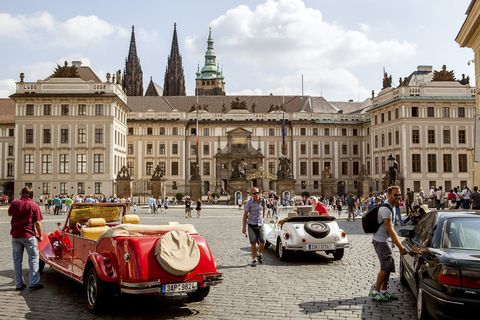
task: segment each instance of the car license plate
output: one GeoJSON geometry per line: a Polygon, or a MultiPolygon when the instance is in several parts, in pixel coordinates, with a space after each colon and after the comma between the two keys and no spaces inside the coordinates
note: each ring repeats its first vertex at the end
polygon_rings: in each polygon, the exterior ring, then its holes
{"type": "Polygon", "coordinates": [[[335,248],[335,244],[331,243],[329,244],[311,244],[307,245],[307,250],[334,250],[335,248]]]}
{"type": "Polygon", "coordinates": [[[198,282],[188,282],[184,283],[180,283],[166,284],[162,285],[162,293],[174,293],[189,292],[194,291],[198,289],[198,282]]]}

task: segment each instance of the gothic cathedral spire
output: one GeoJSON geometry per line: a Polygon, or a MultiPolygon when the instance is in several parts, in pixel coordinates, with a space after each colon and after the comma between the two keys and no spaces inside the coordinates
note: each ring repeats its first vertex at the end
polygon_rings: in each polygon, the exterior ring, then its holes
{"type": "Polygon", "coordinates": [[[129,51],[128,58],[126,58],[124,73],[122,81],[122,86],[126,92],[127,96],[143,96],[143,74],[140,63],[140,60],[137,55],[136,43],[135,39],[134,26],[132,26],[132,31],[129,51]]]}
{"type": "Polygon", "coordinates": [[[186,94],[184,73],[182,61],[182,57],[179,52],[178,40],[177,35],[176,26],[175,22],[172,42],[170,55],[169,55],[165,74],[164,83],[164,89],[163,96],[185,96],[186,94]]]}

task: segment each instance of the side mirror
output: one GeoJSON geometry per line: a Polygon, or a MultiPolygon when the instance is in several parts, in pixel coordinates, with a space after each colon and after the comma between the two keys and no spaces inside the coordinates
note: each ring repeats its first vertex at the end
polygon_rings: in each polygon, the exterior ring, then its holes
{"type": "Polygon", "coordinates": [[[410,229],[403,229],[399,230],[397,234],[398,234],[398,236],[402,237],[413,238],[414,234],[414,231],[410,229]]]}

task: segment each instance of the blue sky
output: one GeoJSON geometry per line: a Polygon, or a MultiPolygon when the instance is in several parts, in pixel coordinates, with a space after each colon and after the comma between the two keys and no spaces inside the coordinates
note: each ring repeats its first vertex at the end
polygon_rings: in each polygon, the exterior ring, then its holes
{"type": "Polygon", "coordinates": [[[105,79],[105,74],[124,69],[130,38],[131,26],[135,25],[137,48],[143,71],[145,91],[151,76],[156,84],[162,86],[173,33],[173,24],[177,23],[180,51],[183,59],[188,95],[193,95],[195,74],[198,64],[203,65],[209,26],[211,25],[215,51],[225,77],[227,95],[256,94],[298,95],[302,93],[302,74],[304,78],[304,94],[321,96],[333,101],[362,101],[381,89],[384,68],[392,76],[394,85],[398,84],[398,78],[407,76],[420,65],[431,65],[438,71],[445,64],[459,79],[463,73],[470,76],[472,86],[474,79],[474,66],[466,63],[473,58],[473,50],[460,47],[454,40],[463,23],[470,0],[407,0],[401,1],[379,0],[313,0],[175,1],[53,1],[3,1],[0,10],[0,98],[13,94],[21,72],[25,72],[25,81],[35,81],[49,77],[57,64],[78,59],[93,69],[101,79],[105,79]]]}

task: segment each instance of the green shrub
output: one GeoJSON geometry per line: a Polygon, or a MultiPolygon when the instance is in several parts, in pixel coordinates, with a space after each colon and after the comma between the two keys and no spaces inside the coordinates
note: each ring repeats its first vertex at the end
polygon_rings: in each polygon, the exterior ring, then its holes
{"type": "Polygon", "coordinates": [[[219,200],[220,196],[220,193],[215,191],[216,192],[212,192],[210,195],[211,199],[214,199],[215,197],[216,196],[219,200]]]}
{"type": "Polygon", "coordinates": [[[177,192],[175,196],[177,200],[177,201],[181,201],[183,199],[184,195],[184,193],[182,192],[177,192]]]}

